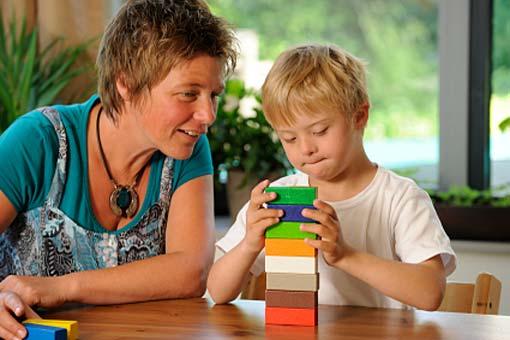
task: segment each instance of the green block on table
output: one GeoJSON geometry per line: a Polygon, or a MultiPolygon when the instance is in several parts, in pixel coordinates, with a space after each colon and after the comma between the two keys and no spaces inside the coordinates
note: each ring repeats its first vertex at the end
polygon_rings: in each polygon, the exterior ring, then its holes
{"type": "Polygon", "coordinates": [[[297,239],[303,239],[307,238],[312,239],[316,239],[316,234],[308,232],[304,232],[300,230],[300,225],[304,223],[301,222],[280,222],[266,229],[265,236],[267,238],[274,238],[297,239]]]}
{"type": "Polygon", "coordinates": [[[301,205],[312,205],[314,200],[317,198],[317,187],[278,187],[274,187],[268,187],[264,190],[267,192],[273,192],[277,193],[277,198],[272,201],[271,200],[271,204],[278,204],[301,205]]]}

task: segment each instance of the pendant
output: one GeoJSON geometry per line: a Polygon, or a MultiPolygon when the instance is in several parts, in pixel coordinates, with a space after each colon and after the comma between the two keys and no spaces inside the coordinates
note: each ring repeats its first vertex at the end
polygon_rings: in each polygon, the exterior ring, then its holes
{"type": "Polygon", "coordinates": [[[115,187],[115,188],[110,195],[109,199],[110,207],[114,214],[118,216],[131,218],[136,212],[138,208],[138,196],[135,190],[130,186],[119,186],[121,185],[115,187]]]}

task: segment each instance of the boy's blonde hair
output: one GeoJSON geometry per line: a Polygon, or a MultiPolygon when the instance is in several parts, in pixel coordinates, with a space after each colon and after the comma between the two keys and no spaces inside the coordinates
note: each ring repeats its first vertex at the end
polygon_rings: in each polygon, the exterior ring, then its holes
{"type": "Polygon", "coordinates": [[[98,71],[98,91],[106,114],[115,120],[116,116],[123,107],[124,102],[116,86],[116,81],[120,79],[127,88],[131,99],[135,103],[140,103],[148,92],[165,78],[172,68],[181,63],[189,61],[198,56],[205,55],[220,58],[224,63],[226,75],[235,68],[237,57],[237,41],[232,30],[225,20],[212,14],[204,0],[130,0],[125,2],[107,27],[101,42],[96,64],[98,71]]]}
{"type": "Polygon", "coordinates": [[[262,87],[262,103],[265,116],[272,126],[289,125],[295,122],[297,115],[305,113],[313,115],[320,112],[331,112],[331,114],[344,114],[348,119],[363,104],[369,102],[366,84],[364,62],[338,47],[329,45],[304,45],[287,50],[280,55],[273,65],[262,87]]]}

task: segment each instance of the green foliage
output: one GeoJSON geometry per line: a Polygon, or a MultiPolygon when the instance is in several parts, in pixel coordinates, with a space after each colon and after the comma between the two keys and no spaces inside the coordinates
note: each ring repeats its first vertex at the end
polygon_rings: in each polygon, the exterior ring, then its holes
{"type": "Polygon", "coordinates": [[[427,190],[433,201],[440,204],[449,204],[449,205],[465,207],[470,206],[482,206],[505,207],[510,207],[510,195],[500,196],[494,193],[498,191],[510,188],[510,185],[505,185],[498,188],[483,190],[476,190],[466,186],[453,186],[447,191],[431,190],[427,190]]]}
{"type": "MultiPolygon", "coordinates": [[[[368,84],[372,105],[370,121],[365,134],[367,139],[438,136],[438,41],[437,37],[438,17],[438,0],[407,1],[403,0],[277,0],[207,0],[213,12],[227,18],[236,28],[256,30],[260,40],[260,59],[274,60],[279,53],[293,45],[307,42],[334,43],[350,51],[368,62],[368,84]]],[[[506,0],[494,0],[493,90],[497,96],[506,95],[510,88],[510,45],[507,40],[510,35],[510,2],[506,0]]]]}
{"type": "Polygon", "coordinates": [[[238,29],[251,29],[257,32],[260,40],[260,58],[273,60],[284,50],[294,45],[307,42],[334,43],[344,48],[368,62],[368,85],[372,105],[370,122],[365,133],[366,139],[386,138],[390,137],[429,136],[437,135],[438,129],[437,109],[438,105],[437,72],[437,0],[410,1],[388,0],[322,0],[318,1],[298,0],[256,0],[209,0],[213,12],[225,17],[238,29]]]}
{"type": "Polygon", "coordinates": [[[500,131],[510,130],[510,117],[507,117],[509,118],[505,118],[500,124],[499,122],[499,128],[502,130],[500,131]]]}
{"type": "Polygon", "coordinates": [[[60,92],[73,78],[86,71],[89,67],[72,68],[76,61],[86,50],[88,43],[62,49],[57,48],[60,39],[55,39],[42,51],[38,50],[37,41],[38,29],[26,30],[26,20],[23,20],[19,28],[13,18],[9,25],[9,34],[4,24],[0,22],[0,133],[8,127],[18,116],[38,107],[48,105],[54,102],[60,92]]]}
{"type": "Polygon", "coordinates": [[[510,130],[510,117],[505,118],[499,125],[499,129],[500,127],[501,131],[504,131],[508,129],[510,130]]]}
{"type": "Polygon", "coordinates": [[[285,175],[291,168],[282,147],[270,125],[266,120],[260,108],[260,97],[256,92],[246,89],[242,81],[232,79],[227,81],[224,95],[220,97],[216,120],[208,132],[208,136],[211,147],[213,162],[219,172],[236,169],[246,172],[245,182],[250,175],[259,178],[265,178],[270,174],[285,175]],[[242,116],[240,102],[250,98],[254,99],[259,106],[252,109],[249,116],[242,116]]]}
{"type": "Polygon", "coordinates": [[[492,88],[494,94],[501,95],[507,95],[510,91],[510,45],[508,41],[510,34],[510,2],[507,0],[495,0],[493,12],[494,13],[493,24],[493,51],[492,55],[493,67],[493,77],[492,88]]]}

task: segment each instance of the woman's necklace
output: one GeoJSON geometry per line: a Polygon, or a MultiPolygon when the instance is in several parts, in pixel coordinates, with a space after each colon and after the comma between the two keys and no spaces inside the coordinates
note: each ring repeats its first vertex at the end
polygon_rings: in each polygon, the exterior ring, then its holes
{"type": "Polygon", "coordinates": [[[102,112],[102,108],[101,106],[96,119],[96,129],[97,141],[99,148],[101,159],[110,180],[114,188],[109,197],[109,204],[112,211],[117,216],[130,218],[135,214],[138,209],[138,195],[135,189],[141,176],[144,172],[145,166],[137,173],[133,182],[130,186],[126,185],[119,185],[113,177],[110,170],[105,157],[101,141],[100,134],[99,118],[102,112]]]}

